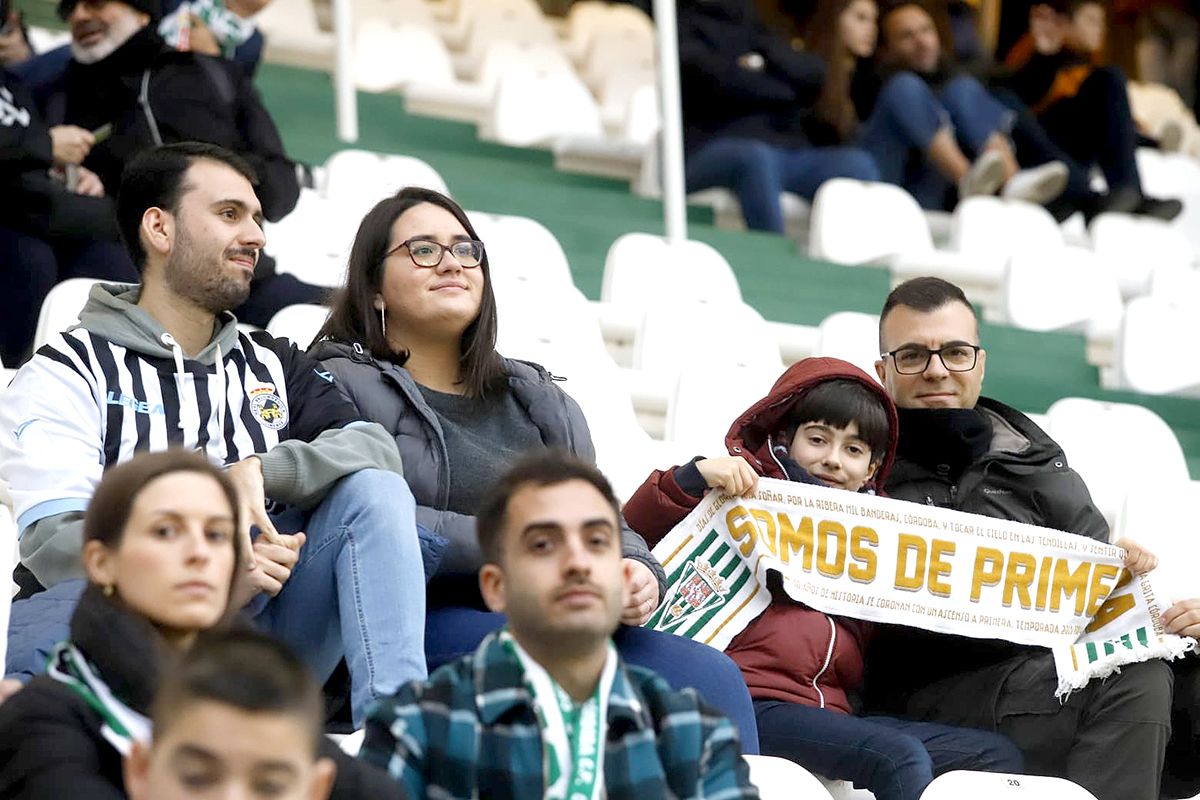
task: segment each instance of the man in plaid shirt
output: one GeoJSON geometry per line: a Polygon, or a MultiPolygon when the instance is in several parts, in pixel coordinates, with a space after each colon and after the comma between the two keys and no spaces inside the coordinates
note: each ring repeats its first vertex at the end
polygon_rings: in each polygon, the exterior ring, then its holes
{"type": "Polygon", "coordinates": [[[541,451],[522,460],[486,495],[476,519],[484,563],[478,580],[489,608],[508,615],[508,627],[486,638],[474,653],[434,671],[427,682],[410,684],[392,698],[377,703],[368,719],[360,758],[384,768],[402,782],[409,797],[489,798],[568,798],[572,800],[678,798],[756,798],[733,724],[690,691],[677,692],[653,672],[622,664],[611,642],[628,589],[620,548],[618,503],[607,480],[593,467],[556,451],[541,451]]]}

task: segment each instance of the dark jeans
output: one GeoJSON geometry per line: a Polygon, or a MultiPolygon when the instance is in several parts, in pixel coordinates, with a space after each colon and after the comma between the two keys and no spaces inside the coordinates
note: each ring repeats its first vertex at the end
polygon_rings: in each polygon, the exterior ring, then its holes
{"type": "Polygon", "coordinates": [[[1027,773],[1063,776],[1091,791],[1100,800],[1158,800],[1165,748],[1171,731],[1172,671],[1166,663],[1158,660],[1124,666],[1121,672],[1102,680],[1096,679],[1061,702],[1053,696],[1058,683],[1052,654],[1048,652],[1018,656],[1000,665],[946,678],[919,690],[907,700],[906,715],[916,719],[997,731],[1009,737],[1024,752],[1027,773]]]}
{"type": "MultiPolygon", "coordinates": [[[[714,648],[675,635],[622,625],[612,638],[622,658],[629,663],[658,672],[675,689],[693,687],[703,699],[729,717],[738,729],[743,753],[755,754],[759,753],[759,742],[751,700],[739,670],[729,657],[714,648]]],[[[443,607],[428,609],[425,624],[425,652],[428,669],[431,673],[439,666],[473,651],[486,635],[500,628],[505,622],[504,615],[463,607],[443,607]]]]}
{"type": "Polygon", "coordinates": [[[53,243],[0,226],[0,297],[4,297],[5,311],[0,317],[0,360],[9,368],[18,367],[29,355],[42,303],[49,292],[60,281],[78,277],[129,282],[137,282],[138,275],[125,249],[119,242],[108,240],[67,240],[53,243]]]}
{"type": "Polygon", "coordinates": [[[1200,792],[1200,657],[1192,656],[1173,661],[1170,666],[1175,677],[1173,700],[1171,738],[1167,746],[1162,783],[1162,798],[1191,798],[1200,792]]]}
{"type": "Polygon", "coordinates": [[[878,800],[917,800],[934,776],[956,769],[1001,772],[1023,772],[1023,758],[1017,747],[1002,735],[978,730],[885,717],[858,717],[834,711],[772,700],[754,700],[762,754],[786,758],[825,778],[852,781],[856,787],[870,790],[878,800]]]}
{"type": "Polygon", "coordinates": [[[1078,163],[1086,167],[1097,165],[1103,173],[1110,191],[1127,187],[1142,191],[1135,156],[1137,135],[1130,109],[1125,78],[1119,69],[1111,66],[1093,69],[1075,96],[1057,101],[1040,115],[1039,120],[1053,141],[1078,163]]]}
{"type": "Polygon", "coordinates": [[[881,90],[871,114],[861,125],[857,143],[874,157],[882,180],[906,188],[924,208],[941,209],[951,184],[927,161],[927,153],[936,133],[947,126],[952,127],[956,139],[968,157],[978,154],[994,133],[1008,134],[1014,113],[989,93],[975,78],[963,75],[949,80],[936,92],[926,80],[911,72],[900,72],[890,77],[881,90]]]}
{"type": "Polygon", "coordinates": [[[839,147],[794,149],[780,147],[751,138],[725,137],[710,141],[688,156],[686,164],[686,182],[689,193],[719,186],[729,188],[737,195],[747,228],[783,233],[785,228],[779,195],[788,190],[811,200],[822,183],[831,178],[842,177],[868,181],[879,181],[879,172],[870,155],[860,149],[839,147]]]}

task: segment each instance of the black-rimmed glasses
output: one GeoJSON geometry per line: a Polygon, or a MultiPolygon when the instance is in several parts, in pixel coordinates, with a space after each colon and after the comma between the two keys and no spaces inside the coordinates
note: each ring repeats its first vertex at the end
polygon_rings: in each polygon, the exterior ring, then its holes
{"type": "Polygon", "coordinates": [[[892,356],[897,373],[910,375],[923,373],[927,369],[933,355],[937,355],[946,369],[952,372],[967,372],[975,367],[980,346],[962,343],[951,343],[935,351],[922,347],[904,347],[882,354],[883,359],[892,356]]]}
{"type": "Polygon", "coordinates": [[[481,262],[484,252],[483,242],[475,240],[459,240],[447,246],[435,241],[424,239],[410,239],[396,245],[385,254],[385,259],[402,248],[407,248],[411,259],[417,267],[432,268],[438,266],[441,262],[445,251],[449,250],[461,267],[468,268],[478,267],[481,262]]]}

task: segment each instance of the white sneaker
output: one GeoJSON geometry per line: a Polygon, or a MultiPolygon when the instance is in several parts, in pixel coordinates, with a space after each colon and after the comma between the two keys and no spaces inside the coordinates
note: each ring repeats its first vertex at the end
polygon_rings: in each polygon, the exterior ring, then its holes
{"type": "Polygon", "coordinates": [[[970,170],[959,180],[959,198],[979,195],[994,195],[1004,182],[1004,162],[999,153],[993,150],[986,150],[973,161],[970,170]]]}
{"type": "Polygon", "coordinates": [[[1068,180],[1068,167],[1060,161],[1053,161],[1039,166],[1018,171],[1005,183],[1001,193],[1002,198],[1021,200],[1038,205],[1043,205],[1055,199],[1065,190],[1068,180]]]}
{"type": "Polygon", "coordinates": [[[1185,132],[1183,124],[1177,119],[1172,118],[1165,121],[1158,134],[1159,149],[1163,152],[1172,153],[1179,152],[1182,148],[1185,132]]]}

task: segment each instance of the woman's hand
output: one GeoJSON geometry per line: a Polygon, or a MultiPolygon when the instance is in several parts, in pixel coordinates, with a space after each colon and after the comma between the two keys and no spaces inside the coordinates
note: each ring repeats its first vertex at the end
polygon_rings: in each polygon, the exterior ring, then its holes
{"type": "Polygon", "coordinates": [[[716,489],[730,495],[738,495],[749,496],[756,491],[759,476],[742,456],[723,456],[697,461],[696,467],[710,488],[716,489]]]}
{"type": "Polygon", "coordinates": [[[624,558],[623,562],[626,574],[626,580],[630,590],[628,601],[622,611],[620,621],[625,625],[640,626],[648,620],[659,603],[657,579],[649,567],[636,559],[624,558]]]}

